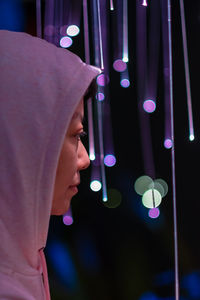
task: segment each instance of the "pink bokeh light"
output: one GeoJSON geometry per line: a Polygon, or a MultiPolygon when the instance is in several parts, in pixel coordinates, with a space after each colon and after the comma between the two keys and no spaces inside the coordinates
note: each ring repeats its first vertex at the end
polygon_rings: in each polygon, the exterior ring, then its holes
{"type": "Polygon", "coordinates": [[[113,64],[113,68],[118,72],[122,72],[126,70],[127,66],[125,62],[120,59],[116,59],[118,60],[115,60],[113,64]]]}

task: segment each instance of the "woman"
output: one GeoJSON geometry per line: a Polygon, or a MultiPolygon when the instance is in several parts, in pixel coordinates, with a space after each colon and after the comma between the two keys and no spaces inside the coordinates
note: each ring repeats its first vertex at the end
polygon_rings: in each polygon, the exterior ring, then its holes
{"type": "Polygon", "coordinates": [[[0,299],[41,300],[50,299],[45,259],[43,252],[46,242],[50,216],[52,214],[60,215],[65,213],[69,207],[71,199],[78,191],[77,187],[80,181],[80,171],[89,166],[89,158],[80,138],[83,133],[82,119],[84,114],[83,105],[83,98],[91,82],[100,73],[97,68],[84,64],[79,57],[68,51],[57,47],[45,41],[27,34],[5,31],[0,31],[0,109],[1,113],[0,122],[0,214],[0,299]]]}

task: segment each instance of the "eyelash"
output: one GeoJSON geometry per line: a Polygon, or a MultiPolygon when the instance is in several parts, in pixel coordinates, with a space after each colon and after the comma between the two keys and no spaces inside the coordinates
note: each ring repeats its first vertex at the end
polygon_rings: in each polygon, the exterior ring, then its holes
{"type": "Polygon", "coordinates": [[[80,141],[83,137],[87,135],[88,134],[84,131],[82,131],[82,132],[76,135],[77,140],[80,141]]]}

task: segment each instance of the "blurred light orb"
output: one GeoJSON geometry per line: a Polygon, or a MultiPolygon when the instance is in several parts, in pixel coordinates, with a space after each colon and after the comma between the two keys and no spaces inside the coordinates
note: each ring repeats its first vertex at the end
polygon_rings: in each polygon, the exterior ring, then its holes
{"type": "Polygon", "coordinates": [[[153,182],[153,180],[148,176],[145,175],[140,177],[135,181],[134,187],[137,194],[142,195],[148,190],[149,190],[150,186],[153,182]]]}
{"type": "Polygon", "coordinates": [[[145,207],[150,208],[158,207],[160,204],[162,200],[161,194],[157,190],[153,189],[151,189],[147,190],[143,195],[142,198],[142,202],[145,207]]]}
{"type": "Polygon", "coordinates": [[[168,185],[163,179],[159,178],[160,179],[157,179],[153,182],[156,183],[158,182],[161,186],[162,185],[164,193],[162,194],[164,195],[161,194],[162,197],[165,197],[167,195],[168,191],[168,185]]]}
{"type": "Polygon", "coordinates": [[[148,113],[152,113],[154,112],[156,108],[156,104],[154,100],[148,99],[149,100],[145,100],[143,104],[143,109],[148,113]]]}
{"type": "Polygon", "coordinates": [[[105,98],[105,97],[104,93],[98,92],[96,95],[96,99],[99,101],[103,101],[105,98]]]}
{"type": "Polygon", "coordinates": [[[168,149],[172,148],[173,144],[172,140],[168,138],[167,139],[166,138],[164,142],[164,146],[167,150],[168,149]]]}
{"type": "Polygon", "coordinates": [[[113,66],[114,70],[118,72],[122,72],[126,70],[127,67],[126,62],[122,61],[124,60],[118,59],[114,61],[113,66]]]}
{"type": "Polygon", "coordinates": [[[73,37],[78,35],[80,31],[79,27],[76,25],[72,25],[68,26],[66,33],[68,34],[68,35],[73,37]]]}
{"type": "Polygon", "coordinates": [[[104,85],[108,84],[109,80],[108,76],[105,75],[105,74],[101,74],[97,76],[97,80],[96,80],[98,85],[101,86],[106,86],[104,85]]]}
{"type": "Polygon", "coordinates": [[[65,36],[61,38],[60,41],[60,46],[63,48],[69,48],[72,44],[73,42],[71,38],[67,36],[65,36]]]}
{"type": "Polygon", "coordinates": [[[104,164],[109,167],[111,167],[115,165],[116,163],[116,159],[114,155],[110,154],[109,154],[105,156],[104,159],[104,164]]]}
{"type": "Polygon", "coordinates": [[[122,196],[120,192],[116,189],[108,189],[107,194],[108,192],[108,200],[103,204],[107,207],[110,208],[114,208],[118,207],[121,203],[122,199],[122,196]]]}
{"type": "Polygon", "coordinates": [[[73,224],[73,217],[70,215],[64,215],[63,218],[63,222],[65,225],[69,225],[68,226],[73,224]]]}
{"type": "Polygon", "coordinates": [[[120,85],[124,88],[128,88],[130,86],[130,82],[129,79],[125,79],[127,78],[123,79],[120,81],[120,85]]]}
{"type": "Polygon", "coordinates": [[[155,207],[156,208],[151,208],[148,213],[149,217],[154,219],[159,217],[160,213],[160,212],[159,208],[155,207]]]}
{"type": "Polygon", "coordinates": [[[91,190],[95,192],[97,192],[101,190],[102,185],[100,181],[98,180],[93,180],[92,182],[91,180],[90,186],[91,190]]]}
{"type": "Polygon", "coordinates": [[[152,184],[149,185],[149,188],[157,190],[161,195],[161,197],[163,197],[165,192],[163,187],[162,184],[158,183],[160,182],[154,181],[153,180],[152,184]]]}

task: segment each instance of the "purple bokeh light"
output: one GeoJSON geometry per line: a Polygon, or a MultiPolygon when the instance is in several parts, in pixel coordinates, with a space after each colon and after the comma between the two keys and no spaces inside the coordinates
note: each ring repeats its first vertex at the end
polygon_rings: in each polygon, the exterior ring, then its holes
{"type": "Polygon", "coordinates": [[[71,38],[67,36],[65,36],[61,38],[60,41],[60,46],[63,48],[69,48],[72,44],[73,42],[71,38]]]}
{"type": "Polygon", "coordinates": [[[129,80],[125,78],[126,79],[123,79],[120,81],[120,85],[124,88],[128,88],[130,85],[130,81],[129,80]]]}
{"type": "Polygon", "coordinates": [[[126,70],[127,66],[125,62],[120,59],[116,59],[118,60],[115,60],[113,64],[113,68],[118,72],[122,72],[126,70]]]}
{"type": "Polygon", "coordinates": [[[111,167],[115,165],[116,163],[116,159],[114,155],[110,154],[109,154],[105,156],[104,159],[104,164],[109,167],[111,167]]]}
{"type": "Polygon", "coordinates": [[[150,209],[148,213],[148,214],[150,218],[154,218],[154,219],[159,217],[160,213],[160,212],[159,208],[155,207],[155,208],[150,209]]]}
{"type": "Polygon", "coordinates": [[[70,207],[67,212],[63,215],[63,222],[64,224],[69,226],[70,225],[73,223],[73,219],[71,209],[70,207]]]}
{"type": "Polygon", "coordinates": [[[99,92],[99,93],[96,94],[96,98],[98,101],[102,101],[106,98],[105,97],[104,93],[99,92]]]}
{"type": "Polygon", "coordinates": [[[101,74],[97,76],[97,84],[100,86],[106,86],[104,85],[108,84],[109,81],[108,76],[105,75],[105,74],[101,74]]]}
{"type": "Polygon", "coordinates": [[[156,108],[156,104],[154,100],[148,99],[149,100],[145,100],[143,104],[143,108],[146,112],[150,113],[154,112],[156,108]]]}
{"type": "Polygon", "coordinates": [[[167,139],[166,138],[164,142],[164,146],[167,150],[168,149],[172,148],[173,144],[172,140],[168,138],[167,139]]]}

